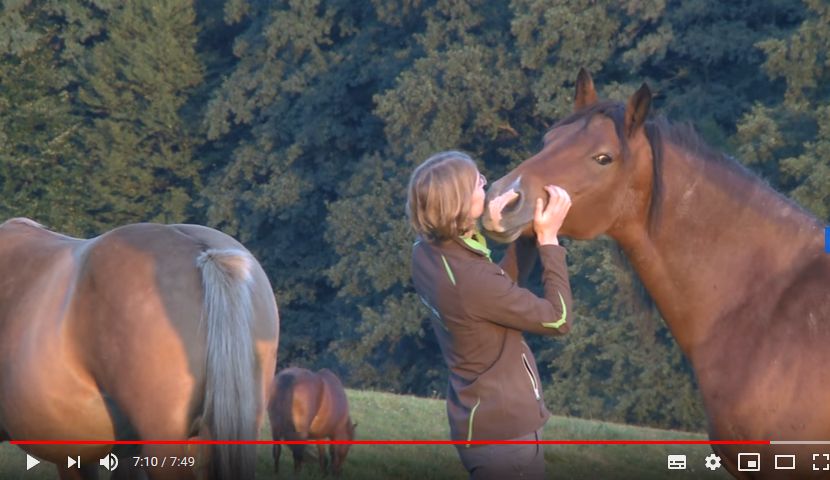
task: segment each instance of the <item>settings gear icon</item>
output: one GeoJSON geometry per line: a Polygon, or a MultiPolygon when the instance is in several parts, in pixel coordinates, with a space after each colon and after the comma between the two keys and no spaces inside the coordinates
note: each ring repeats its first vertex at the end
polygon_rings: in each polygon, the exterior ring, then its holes
{"type": "Polygon", "coordinates": [[[721,458],[713,453],[706,457],[705,462],[705,466],[712,471],[714,471],[721,467],[721,458]]]}

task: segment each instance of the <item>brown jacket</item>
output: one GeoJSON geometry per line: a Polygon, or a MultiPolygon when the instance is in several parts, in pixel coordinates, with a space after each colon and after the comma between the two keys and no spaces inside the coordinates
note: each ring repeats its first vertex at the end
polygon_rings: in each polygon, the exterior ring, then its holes
{"type": "Polygon", "coordinates": [[[447,400],[448,416],[453,440],[495,440],[512,439],[536,430],[544,424],[550,415],[544,404],[538,371],[534,357],[522,336],[523,331],[546,335],[561,335],[569,331],[571,320],[571,297],[564,248],[560,246],[541,246],[537,249],[543,264],[544,299],[515,283],[515,278],[523,282],[535,263],[537,248],[533,239],[520,239],[510,245],[501,264],[492,263],[482,237],[476,236],[478,242],[461,239],[433,243],[419,238],[413,247],[412,274],[416,291],[432,313],[431,322],[450,372],[447,400]]]}

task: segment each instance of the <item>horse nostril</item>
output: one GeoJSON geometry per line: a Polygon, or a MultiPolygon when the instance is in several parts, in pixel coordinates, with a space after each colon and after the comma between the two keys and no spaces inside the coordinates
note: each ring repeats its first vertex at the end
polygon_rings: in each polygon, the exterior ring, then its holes
{"type": "Polygon", "coordinates": [[[523,198],[521,191],[516,191],[517,195],[510,203],[506,204],[502,212],[504,214],[509,214],[515,212],[520,206],[522,202],[523,198]]]}

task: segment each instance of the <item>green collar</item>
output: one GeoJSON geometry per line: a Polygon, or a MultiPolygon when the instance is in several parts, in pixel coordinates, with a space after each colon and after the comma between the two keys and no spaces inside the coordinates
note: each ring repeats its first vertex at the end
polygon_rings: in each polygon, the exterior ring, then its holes
{"type": "Polygon", "coordinates": [[[492,260],[490,256],[491,250],[487,246],[486,240],[484,236],[479,232],[475,232],[471,237],[460,237],[464,244],[470,248],[486,256],[488,260],[492,260]]]}

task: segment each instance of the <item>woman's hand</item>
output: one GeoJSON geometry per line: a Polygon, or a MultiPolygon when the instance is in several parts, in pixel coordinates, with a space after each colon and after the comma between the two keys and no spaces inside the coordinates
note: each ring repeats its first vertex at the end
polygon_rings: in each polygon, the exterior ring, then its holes
{"type": "Polygon", "coordinates": [[[520,194],[511,189],[494,198],[489,202],[488,207],[489,216],[495,231],[503,231],[503,227],[501,225],[501,215],[505,206],[517,198],[520,194]]]}
{"type": "Polygon", "coordinates": [[[552,185],[548,185],[543,188],[548,193],[549,199],[547,206],[545,207],[542,198],[537,198],[533,223],[533,227],[540,245],[558,245],[558,241],[557,236],[559,231],[571,205],[571,200],[569,195],[565,190],[560,187],[552,185]]]}

